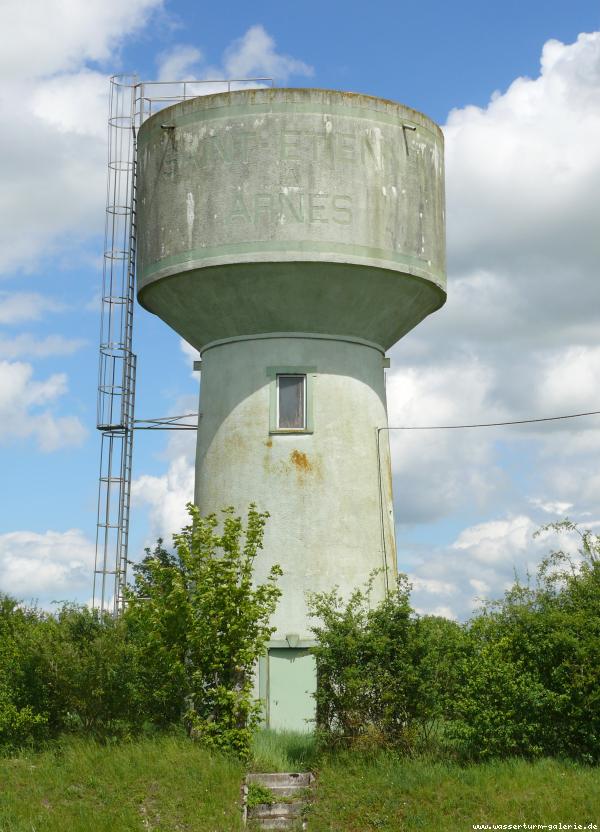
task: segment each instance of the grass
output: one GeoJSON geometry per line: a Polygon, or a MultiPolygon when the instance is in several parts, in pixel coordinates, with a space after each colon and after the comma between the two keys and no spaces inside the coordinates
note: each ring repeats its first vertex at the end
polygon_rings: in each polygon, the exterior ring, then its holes
{"type": "Polygon", "coordinates": [[[242,765],[234,760],[207,752],[183,737],[157,737],[150,739],[110,746],[101,745],[89,740],[69,740],[48,751],[0,759],[0,832],[122,832],[150,830],[154,832],[231,832],[242,829],[240,807],[240,786],[244,771],[242,765]]]}
{"type": "Polygon", "coordinates": [[[310,815],[309,832],[384,832],[467,832],[476,824],[501,824],[538,823],[555,824],[596,823],[600,829],[600,769],[551,760],[529,763],[520,759],[469,766],[427,762],[423,760],[401,760],[385,754],[367,761],[354,754],[343,754],[323,760],[318,776],[317,796],[310,815]]]}
{"type": "Polygon", "coordinates": [[[255,771],[268,772],[292,772],[313,770],[317,766],[318,760],[316,740],[314,735],[309,733],[289,732],[283,732],[263,729],[256,732],[253,739],[251,768],[255,771]]]}
{"type": "MultiPolygon", "coordinates": [[[[266,771],[299,771],[311,769],[317,772],[317,791],[309,816],[308,832],[469,832],[474,824],[563,823],[600,823],[600,769],[551,760],[532,763],[515,760],[468,766],[415,759],[403,760],[387,754],[366,756],[356,752],[317,756],[316,742],[312,735],[261,731],[255,734],[252,769],[266,771]]],[[[68,739],[43,752],[22,754],[12,758],[0,758],[0,832],[232,832],[242,829],[239,803],[244,767],[233,759],[205,751],[184,737],[158,737],[108,746],[81,739],[68,739]]]]}

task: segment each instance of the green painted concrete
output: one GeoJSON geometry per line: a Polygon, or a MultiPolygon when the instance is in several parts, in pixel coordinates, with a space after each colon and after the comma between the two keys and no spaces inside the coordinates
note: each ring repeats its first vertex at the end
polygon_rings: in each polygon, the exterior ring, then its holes
{"type": "Polygon", "coordinates": [[[372,123],[398,125],[400,110],[403,124],[409,124],[431,134],[434,139],[444,139],[438,126],[420,112],[392,101],[362,94],[323,89],[283,88],[274,88],[266,90],[243,90],[243,99],[236,95],[219,93],[202,97],[203,105],[199,112],[196,98],[185,101],[161,112],[170,117],[157,116],[140,135],[138,145],[142,149],[149,139],[163,129],[162,124],[175,124],[183,126],[201,121],[212,121],[247,115],[249,106],[253,115],[289,112],[291,104],[297,113],[321,115],[324,111],[333,115],[346,115],[350,103],[354,117],[364,119],[372,123]]]}
{"type": "Polygon", "coordinates": [[[138,175],[138,295],[141,303],[167,320],[184,338],[199,348],[216,338],[272,331],[309,331],[360,336],[387,348],[445,301],[443,137],[431,120],[404,106],[364,96],[330,91],[272,89],[234,92],[194,99],[163,111],[144,123],[139,134],[138,175]]]}
{"type": "Polygon", "coordinates": [[[290,633],[302,648],[312,638],[305,594],[339,587],[346,597],[377,569],[372,600],[381,600],[397,576],[388,434],[377,430],[387,425],[383,352],[446,301],[443,139],[440,129],[425,116],[399,104],[362,95],[311,89],[262,89],[219,94],[191,100],[162,111],[141,126],[138,145],[138,298],[202,353],[200,420],[197,445],[195,501],[205,514],[230,505],[243,513],[251,501],[271,514],[256,568],[257,580],[264,579],[274,561],[282,565],[282,599],[272,622],[275,628],[269,657],[261,661],[256,686],[267,702],[272,727],[298,727],[313,710],[309,692],[315,670],[309,655],[288,653],[290,633]],[[308,412],[306,431],[278,431],[275,424],[276,374],[306,372],[308,412]]]}
{"type": "Polygon", "coordinates": [[[445,297],[433,283],[411,277],[398,278],[396,274],[388,270],[331,262],[330,255],[323,255],[328,262],[239,263],[236,268],[218,267],[195,269],[154,281],[140,291],[139,298],[144,306],[157,314],[197,349],[216,339],[275,331],[310,332],[344,336],[351,335],[380,344],[385,350],[414,327],[414,322],[439,308],[445,297]]]}
{"type": "Polygon", "coordinates": [[[300,335],[230,340],[205,348],[202,353],[201,418],[198,432],[195,501],[205,514],[231,504],[244,511],[250,500],[272,515],[266,527],[264,555],[257,558],[256,573],[259,580],[265,579],[272,562],[279,562],[284,572],[280,582],[284,595],[272,621],[276,629],[273,638],[283,640],[291,632],[306,640],[311,636],[305,593],[329,590],[337,584],[347,594],[366,581],[373,570],[382,570],[375,583],[374,600],[384,598],[386,578],[393,582],[396,572],[388,435],[383,433],[380,483],[376,428],[387,423],[382,350],[360,342],[300,335]],[[311,368],[312,432],[272,433],[271,399],[273,373],[279,368],[285,373],[291,367],[311,368]]]}

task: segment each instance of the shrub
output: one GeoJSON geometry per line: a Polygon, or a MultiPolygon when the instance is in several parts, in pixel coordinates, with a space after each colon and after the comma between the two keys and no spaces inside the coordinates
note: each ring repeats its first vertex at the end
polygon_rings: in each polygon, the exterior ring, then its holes
{"type": "Polygon", "coordinates": [[[183,718],[190,734],[207,745],[234,752],[243,757],[248,756],[252,731],[260,722],[260,706],[252,696],[254,668],[273,630],[269,622],[281,593],[275,582],[282,572],[276,564],[271,569],[266,582],[255,586],[253,582],[254,560],[262,544],[266,516],[250,506],[245,530],[240,518],[230,509],[224,510],[221,532],[216,514],[203,518],[196,507],[189,503],[188,508],[192,522],[174,537],[177,553],[170,555],[160,548],[135,568],[135,585],[127,597],[126,625],[135,636],[139,647],[138,665],[145,667],[145,684],[157,685],[155,694],[145,687],[145,699],[151,701],[153,713],[175,691],[174,701],[184,710],[183,718]]]}
{"type": "Polygon", "coordinates": [[[486,604],[468,627],[469,656],[461,665],[461,683],[454,707],[454,733],[465,755],[476,758],[517,754],[527,756],[566,756],[590,762],[600,761],[600,542],[598,537],[567,520],[543,529],[578,535],[581,543],[576,559],[561,550],[553,551],[540,565],[535,586],[523,586],[517,581],[502,600],[486,604]]]}
{"type": "Polygon", "coordinates": [[[70,731],[106,738],[135,734],[148,727],[164,728],[184,720],[190,734],[212,746],[248,755],[251,732],[260,719],[260,705],[252,697],[252,673],[272,631],[268,623],[281,593],[275,582],[282,571],[274,565],[265,584],[253,586],[254,559],[261,547],[266,517],[250,507],[246,528],[231,509],[225,510],[221,533],[217,533],[217,517],[201,518],[196,507],[189,507],[193,522],[174,537],[177,551],[171,555],[160,542],[134,569],[135,585],[127,592],[128,606],[121,618],[67,603],[54,614],[23,606],[0,594],[0,748],[11,749],[70,731]]]}
{"type": "Polygon", "coordinates": [[[417,618],[411,609],[409,600],[410,586],[403,575],[399,580],[395,591],[374,608],[369,603],[370,586],[355,592],[346,603],[337,591],[311,596],[311,615],[319,621],[312,628],[318,643],[313,649],[317,663],[318,683],[316,697],[318,726],[328,742],[357,745],[364,749],[384,745],[408,751],[427,742],[437,721],[443,717],[447,699],[451,697],[454,677],[454,656],[460,648],[461,629],[452,622],[433,617],[417,618]]]}

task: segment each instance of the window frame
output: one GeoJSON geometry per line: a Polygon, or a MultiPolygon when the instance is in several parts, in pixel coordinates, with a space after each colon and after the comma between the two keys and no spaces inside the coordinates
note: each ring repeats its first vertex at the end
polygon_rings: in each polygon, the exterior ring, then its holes
{"type": "Polygon", "coordinates": [[[269,434],[312,434],[314,430],[313,409],[313,384],[316,373],[316,366],[276,366],[267,368],[267,376],[269,380],[269,434]],[[304,380],[304,428],[279,428],[279,387],[278,376],[301,376],[304,380]]]}

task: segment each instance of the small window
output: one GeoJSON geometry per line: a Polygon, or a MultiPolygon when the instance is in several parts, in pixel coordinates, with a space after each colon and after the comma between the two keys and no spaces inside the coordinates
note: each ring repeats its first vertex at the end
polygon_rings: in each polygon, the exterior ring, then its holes
{"type": "Polygon", "coordinates": [[[282,430],[304,430],[306,426],[306,376],[299,374],[277,374],[277,429],[282,430]]]}

